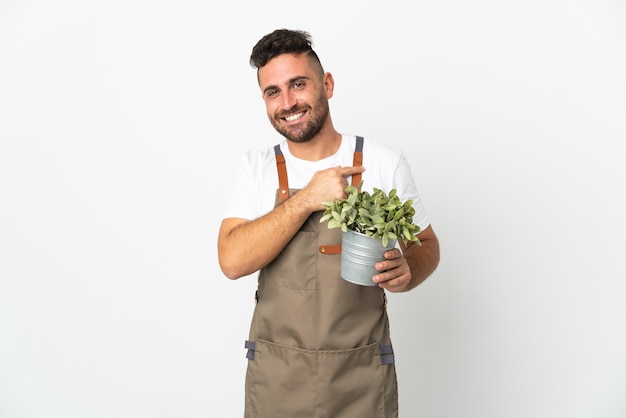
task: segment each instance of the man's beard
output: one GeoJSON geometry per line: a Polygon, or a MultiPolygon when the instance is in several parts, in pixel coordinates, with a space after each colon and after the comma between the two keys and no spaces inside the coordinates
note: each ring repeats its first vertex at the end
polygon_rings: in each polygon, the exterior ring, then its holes
{"type": "MultiPolygon", "coordinates": [[[[303,128],[293,128],[282,125],[280,118],[269,117],[272,126],[282,135],[289,140],[294,142],[301,143],[309,141],[317,135],[320,131],[329,114],[329,110],[328,101],[321,96],[313,106],[306,109],[309,117],[309,119],[303,128]],[[315,113],[311,110],[315,108],[315,113]]],[[[293,111],[289,114],[298,113],[293,111]]]]}

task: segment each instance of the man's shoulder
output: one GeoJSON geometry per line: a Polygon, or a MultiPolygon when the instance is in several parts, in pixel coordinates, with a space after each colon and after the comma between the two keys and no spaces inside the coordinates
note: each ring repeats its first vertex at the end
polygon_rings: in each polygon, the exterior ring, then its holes
{"type": "Polygon", "coordinates": [[[387,158],[395,156],[396,157],[400,156],[402,153],[401,149],[389,143],[379,139],[375,138],[371,138],[365,137],[363,147],[363,153],[376,155],[387,158]]]}
{"type": "Polygon", "coordinates": [[[243,152],[242,157],[244,159],[251,164],[263,164],[269,161],[275,160],[275,145],[278,145],[282,147],[282,141],[274,145],[263,148],[256,148],[247,150],[243,152]]]}

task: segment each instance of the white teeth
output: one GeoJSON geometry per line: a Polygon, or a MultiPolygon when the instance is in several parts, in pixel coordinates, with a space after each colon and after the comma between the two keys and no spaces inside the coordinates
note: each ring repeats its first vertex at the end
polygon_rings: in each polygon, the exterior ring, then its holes
{"type": "Polygon", "coordinates": [[[286,121],[290,122],[298,119],[303,116],[304,112],[302,112],[297,114],[296,114],[286,117],[285,118],[286,121]]]}

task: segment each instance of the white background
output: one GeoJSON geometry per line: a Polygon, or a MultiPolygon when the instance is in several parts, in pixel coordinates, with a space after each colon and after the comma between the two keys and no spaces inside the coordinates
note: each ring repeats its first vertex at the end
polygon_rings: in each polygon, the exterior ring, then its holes
{"type": "Polygon", "coordinates": [[[278,27],[309,30],[326,69],[334,74],[337,86],[330,106],[337,129],[393,143],[405,150],[442,247],[442,263],[434,275],[413,292],[390,296],[390,312],[399,378],[401,418],[622,418],[626,416],[626,230],[624,215],[626,115],[626,5],[620,0],[581,0],[368,2],[364,1],[272,2],[144,1],[0,0],[0,418],[151,418],[242,417],[245,341],[253,307],[254,277],[232,282],[220,273],[216,255],[216,236],[233,166],[244,149],[271,146],[279,140],[267,120],[248,55],[257,39],[278,27]]]}

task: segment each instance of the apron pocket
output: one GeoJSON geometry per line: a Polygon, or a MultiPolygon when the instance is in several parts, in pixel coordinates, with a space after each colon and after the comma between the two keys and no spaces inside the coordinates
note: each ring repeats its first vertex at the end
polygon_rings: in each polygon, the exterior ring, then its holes
{"type": "Polygon", "coordinates": [[[318,377],[320,393],[319,408],[319,417],[348,418],[354,417],[365,418],[386,418],[397,417],[398,412],[397,401],[397,383],[394,363],[384,364],[381,360],[380,344],[376,343],[366,346],[348,350],[334,351],[324,351],[319,353],[319,373],[318,377]]]}
{"type": "Polygon", "coordinates": [[[246,393],[246,417],[279,418],[313,417],[317,402],[317,388],[316,377],[317,371],[316,351],[298,349],[258,339],[256,342],[254,359],[248,362],[246,393]]]}
{"type": "Polygon", "coordinates": [[[394,363],[383,364],[379,343],[353,349],[325,351],[299,349],[257,339],[253,359],[248,361],[246,381],[246,418],[300,418],[309,417],[332,418],[398,418],[397,384],[394,363]]]}
{"type": "Polygon", "coordinates": [[[265,267],[268,276],[277,281],[278,286],[300,290],[315,290],[317,286],[316,274],[317,256],[317,233],[310,231],[299,231],[277,257],[265,267]]]}

